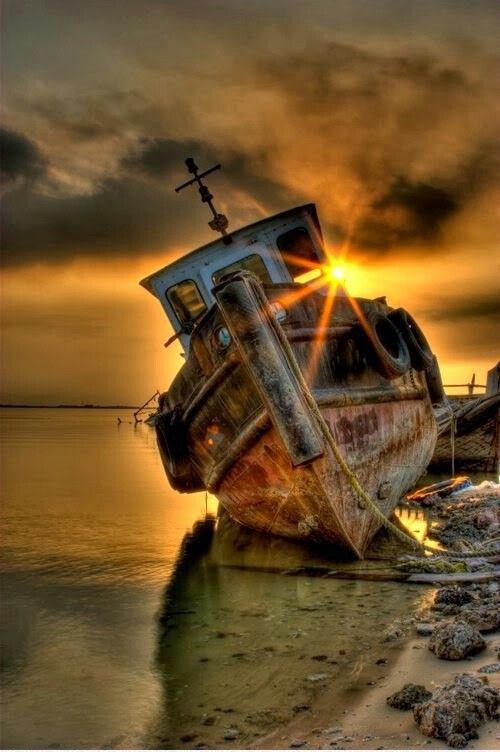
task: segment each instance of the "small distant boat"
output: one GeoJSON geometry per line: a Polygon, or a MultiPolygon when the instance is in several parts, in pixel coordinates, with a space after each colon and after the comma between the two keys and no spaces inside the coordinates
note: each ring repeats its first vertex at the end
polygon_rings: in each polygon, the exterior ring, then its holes
{"type": "Polygon", "coordinates": [[[488,372],[486,394],[475,397],[471,394],[467,396],[449,397],[447,401],[436,408],[436,418],[438,426],[438,438],[429,469],[433,471],[450,471],[452,458],[455,472],[475,472],[500,473],[500,362],[488,372]]]}
{"type": "Polygon", "coordinates": [[[143,279],[141,284],[159,300],[165,312],[184,351],[185,362],[167,392],[161,395],[155,424],[160,452],[170,485],[181,492],[211,490],[234,520],[251,528],[284,537],[339,544],[361,558],[380,525],[360,499],[332,452],[330,437],[325,441],[325,425],[352,473],[387,517],[424,472],[434,451],[437,429],[432,404],[444,397],[437,362],[420,328],[406,310],[390,308],[385,299],[350,298],[343,286],[340,273],[326,251],[315,205],[309,204],[286,211],[228,233],[228,219],[215,210],[213,197],[201,179],[221,165],[200,174],[192,158],[185,160],[192,177],[177,190],[195,184],[212,212],[211,228],[223,236],[143,279]]]}

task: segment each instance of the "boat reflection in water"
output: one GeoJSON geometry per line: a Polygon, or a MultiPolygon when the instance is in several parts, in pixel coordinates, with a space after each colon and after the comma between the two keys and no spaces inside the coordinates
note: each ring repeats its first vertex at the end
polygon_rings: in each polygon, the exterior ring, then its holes
{"type": "Polygon", "coordinates": [[[393,667],[398,654],[396,647],[383,641],[384,630],[414,611],[428,591],[416,585],[402,587],[396,582],[314,577],[314,566],[326,571],[345,567],[346,575],[354,577],[361,567],[380,572],[381,562],[361,562],[329,558],[327,549],[309,548],[300,542],[276,539],[242,528],[224,515],[217,520],[210,517],[196,524],[184,539],[171,579],[165,590],[157,622],[157,646],[155,664],[163,690],[162,706],[153,722],[144,746],[202,748],[262,746],[275,728],[285,733],[285,725],[312,720],[315,705],[327,696],[332,701],[331,722],[342,721],[342,710],[352,702],[358,702],[362,692],[368,691],[367,682],[382,680],[386,668],[376,661],[383,655],[393,667]]]}

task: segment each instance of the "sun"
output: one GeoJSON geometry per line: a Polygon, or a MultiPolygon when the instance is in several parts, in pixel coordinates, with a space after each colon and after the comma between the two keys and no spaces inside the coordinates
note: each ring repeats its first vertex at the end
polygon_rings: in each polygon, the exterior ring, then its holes
{"type": "Polygon", "coordinates": [[[328,277],[335,283],[344,283],[346,279],[346,271],[345,267],[337,264],[333,264],[328,267],[326,271],[328,277]]]}

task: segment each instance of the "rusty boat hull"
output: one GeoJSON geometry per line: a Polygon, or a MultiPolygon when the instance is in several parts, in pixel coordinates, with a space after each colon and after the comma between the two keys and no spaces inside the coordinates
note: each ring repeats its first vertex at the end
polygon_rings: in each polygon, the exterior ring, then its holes
{"type": "Polygon", "coordinates": [[[217,303],[193,330],[189,357],[167,393],[161,396],[156,428],[160,451],[170,484],[182,493],[206,489],[215,494],[232,518],[241,524],[273,535],[339,545],[361,558],[381,524],[365,506],[337,462],[304,397],[304,389],[313,397],[338,449],[368,495],[387,517],[426,469],[436,444],[437,430],[425,370],[412,365],[405,347],[403,373],[394,373],[400,353],[381,366],[379,349],[366,337],[366,321],[385,322],[392,311],[383,300],[349,299],[341,290],[325,320],[325,297],[320,293],[288,302],[286,321],[277,321],[276,302],[289,300],[299,286],[276,285],[265,287],[245,272],[222,284],[215,292],[217,303]]]}
{"type": "MultiPolygon", "coordinates": [[[[325,446],[324,456],[302,467],[292,467],[283,444],[274,428],[270,428],[229,470],[215,491],[220,501],[235,521],[257,530],[284,537],[340,545],[361,558],[380,526],[371,513],[366,509],[340,469],[329,447],[325,446]]],[[[415,399],[341,407],[324,405],[321,410],[344,456],[364,489],[386,516],[390,516],[399,501],[409,488],[413,487],[424,471],[432,454],[435,437],[434,423],[429,402],[415,394],[415,399]]]]}

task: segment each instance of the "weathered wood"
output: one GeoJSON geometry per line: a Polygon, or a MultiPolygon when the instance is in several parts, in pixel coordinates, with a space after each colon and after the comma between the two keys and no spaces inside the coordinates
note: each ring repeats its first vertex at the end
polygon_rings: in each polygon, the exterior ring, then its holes
{"type": "Polygon", "coordinates": [[[451,431],[452,416],[449,411],[440,410],[438,417],[439,435],[430,465],[430,470],[450,470],[453,453],[456,471],[498,472],[500,460],[500,393],[472,399],[451,400],[451,407],[455,432],[452,440],[451,431]]]}
{"type": "Polygon", "coordinates": [[[255,284],[251,275],[242,275],[223,286],[215,289],[214,293],[227,326],[233,337],[250,376],[286,449],[293,466],[302,465],[324,454],[323,442],[316,422],[311,414],[296,378],[283,354],[281,346],[268,322],[273,315],[267,302],[263,305],[253,290],[255,284]]]}
{"type": "MultiPolygon", "coordinates": [[[[324,566],[307,566],[288,569],[276,567],[269,567],[251,566],[252,571],[286,576],[307,577],[316,577],[327,579],[355,580],[381,582],[402,582],[426,585],[441,584],[482,583],[496,580],[500,575],[500,567],[496,567],[492,572],[473,572],[450,574],[410,574],[391,569],[335,569],[324,566]]],[[[247,570],[248,566],[224,563],[220,566],[230,569],[247,570]]]]}
{"type": "MultiPolygon", "coordinates": [[[[274,430],[270,428],[233,466],[219,485],[217,495],[232,517],[242,524],[277,535],[305,540],[328,541],[348,548],[361,557],[379,526],[368,510],[361,508],[359,501],[327,449],[324,457],[305,467],[293,469],[284,446],[274,430]]],[[[425,469],[432,451],[434,426],[430,407],[424,399],[405,402],[391,402],[378,405],[361,405],[342,408],[324,408],[323,413],[343,454],[362,485],[386,515],[390,514],[407,489],[414,485],[425,469]]]]}

